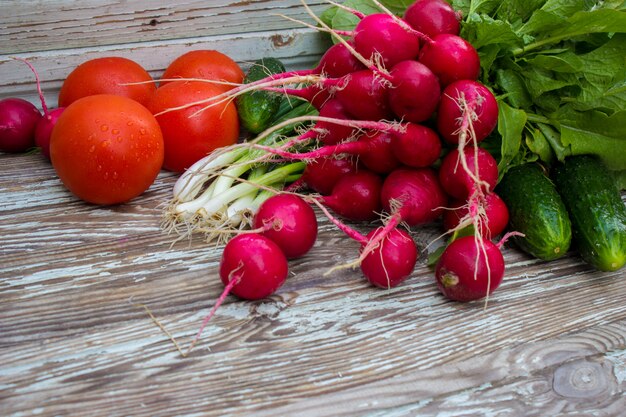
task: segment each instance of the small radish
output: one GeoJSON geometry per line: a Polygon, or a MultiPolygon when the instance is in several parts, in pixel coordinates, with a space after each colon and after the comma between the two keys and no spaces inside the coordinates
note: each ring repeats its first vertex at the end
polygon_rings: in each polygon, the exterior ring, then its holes
{"type": "Polygon", "coordinates": [[[429,68],[438,78],[440,82],[444,87],[455,81],[462,80],[476,80],[480,72],[480,60],[476,49],[466,40],[456,35],[444,33],[434,36],[431,42],[427,42],[420,51],[418,60],[429,68]]]}
{"type": "Polygon", "coordinates": [[[346,76],[346,81],[344,87],[336,90],[335,95],[343,105],[345,109],[352,117],[362,120],[370,120],[374,121],[379,120],[388,119],[393,115],[388,100],[388,88],[385,83],[378,79],[379,75],[375,72],[367,69],[354,72],[346,76]]]}
{"type": "Polygon", "coordinates": [[[317,219],[312,207],[299,196],[292,194],[277,194],[264,201],[259,208],[254,217],[254,228],[263,229],[262,235],[270,239],[278,245],[288,259],[298,258],[306,254],[314,245],[317,235],[317,219]]]}
{"type": "Polygon", "coordinates": [[[356,51],[367,59],[369,59],[375,62],[381,58],[386,68],[390,68],[401,61],[413,59],[418,56],[420,44],[420,36],[413,31],[409,30],[409,25],[405,23],[406,27],[402,25],[400,20],[392,16],[385,13],[376,13],[364,16],[356,26],[353,33],[353,38],[356,51]]]}
{"type": "Polygon", "coordinates": [[[444,0],[417,0],[407,8],[404,14],[404,20],[413,28],[432,38],[439,34],[446,33],[455,35],[459,35],[460,29],[460,16],[452,7],[449,3],[444,0]]]}
{"type": "Polygon", "coordinates": [[[18,153],[23,152],[34,146],[34,134],[37,123],[42,117],[38,109],[31,103],[20,98],[7,98],[0,101],[0,152],[18,153]]]}
{"type": "Polygon", "coordinates": [[[35,145],[41,149],[43,155],[48,159],[50,159],[50,141],[52,130],[61,114],[62,114],[65,108],[61,107],[51,110],[49,110],[44,97],[39,76],[37,71],[31,63],[24,59],[15,58],[25,63],[33,73],[36,81],[36,86],[43,111],[43,117],[39,119],[36,125],[34,133],[34,139],[35,145]]]}
{"type": "Polygon", "coordinates": [[[224,248],[219,269],[220,277],[229,292],[242,299],[255,300],[265,298],[272,294],[285,282],[288,272],[288,266],[286,258],[278,245],[270,239],[261,235],[253,233],[247,233],[233,237],[224,248]]]}
{"type": "Polygon", "coordinates": [[[390,107],[396,116],[406,121],[418,123],[425,121],[431,117],[437,108],[439,102],[441,91],[439,80],[431,70],[425,65],[419,62],[410,60],[400,62],[393,67],[390,73],[390,81],[393,87],[388,89],[388,98],[390,107]]]}
{"type": "Polygon", "coordinates": [[[452,231],[473,224],[478,223],[478,231],[483,238],[488,239],[492,239],[499,235],[505,230],[509,220],[509,212],[507,207],[503,200],[496,194],[492,192],[484,195],[484,201],[474,205],[474,209],[475,213],[470,213],[470,204],[465,200],[456,200],[451,203],[451,209],[444,212],[443,219],[444,228],[448,231],[452,231]]]}
{"type": "Polygon", "coordinates": [[[407,123],[405,132],[394,134],[394,139],[391,144],[391,148],[394,156],[402,163],[410,167],[420,168],[430,166],[436,162],[439,158],[442,150],[441,140],[435,131],[425,126],[413,123],[407,123]]]}
{"type": "Polygon", "coordinates": [[[326,195],[330,194],[335,185],[344,175],[357,170],[357,165],[351,156],[341,157],[330,156],[318,158],[308,162],[302,176],[303,180],[308,187],[319,194],[326,195]]]}
{"type": "MultiPolygon", "coordinates": [[[[362,261],[360,266],[363,273],[370,283],[378,287],[385,288],[390,288],[395,287],[406,279],[413,271],[419,255],[418,250],[413,240],[408,233],[400,229],[396,228],[389,232],[379,244],[379,246],[373,249],[362,261]]],[[[374,239],[381,233],[383,233],[383,228],[379,227],[370,232],[365,238],[368,242],[374,239]]],[[[362,252],[365,248],[367,243],[362,243],[361,248],[362,252]]]]}
{"type": "Polygon", "coordinates": [[[382,179],[377,175],[361,168],[360,170],[346,174],[336,183],[330,195],[320,197],[319,202],[328,207],[340,216],[353,221],[364,221],[376,219],[381,209],[381,199],[382,179]]]}
{"type": "Polygon", "coordinates": [[[499,247],[495,244],[488,240],[476,238],[475,236],[466,236],[454,240],[443,252],[436,265],[435,274],[437,285],[442,294],[451,300],[462,301],[472,301],[486,297],[499,287],[503,279],[505,268],[504,258],[499,247]]]}
{"type": "Polygon", "coordinates": [[[498,177],[498,173],[497,162],[493,156],[483,148],[471,146],[464,148],[462,153],[457,149],[450,151],[443,159],[439,169],[439,180],[442,187],[449,195],[458,199],[463,199],[467,200],[475,191],[488,192],[493,190],[497,183],[498,177]]]}
{"type": "Polygon", "coordinates": [[[219,268],[220,279],[225,286],[223,291],[211,310],[204,319],[197,334],[185,353],[180,352],[185,356],[189,354],[198,341],[205,327],[226,298],[231,293],[240,298],[251,300],[262,299],[274,293],[286,280],[288,273],[288,261],[278,245],[268,238],[255,233],[245,233],[233,237],[224,248],[219,268]]]}
{"type": "Polygon", "coordinates": [[[407,232],[388,225],[376,228],[365,236],[336,219],[320,202],[316,201],[325,216],[350,238],[360,243],[360,257],[354,262],[331,269],[332,270],[359,265],[365,277],[372,285],[383,288],[392,288],[404,281],[414,269],[419,253],[414,241],[407,232]]]}
{"type": "Polygon", "coordinates": [[[404,167],[394,171],[386,177],[381,192],[382,203],[385,211],[395,216],[397,223],[405,222],[410,226],[422,225],[433,221],[439,217],[447,203],[447,197],[440,185],[435,171],[429,168],[410,168],[404,167]]]}
{"type": "Polygon", "coordinates": [[[439,103],[437,117],[437,128],[443,139],[452,144],[477,144],[486,138],[495,128],[498,118],[498,107],[496,99],[489,89],[479,82],[470,80],[461,80],[448,85],[444,90],[439,103]]]}

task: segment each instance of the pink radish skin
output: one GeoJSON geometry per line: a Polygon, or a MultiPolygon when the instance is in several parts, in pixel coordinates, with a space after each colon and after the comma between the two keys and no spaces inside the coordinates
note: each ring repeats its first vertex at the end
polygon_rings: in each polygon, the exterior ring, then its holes
{"type": "Polygon", "coordinates": [[[300,197],[293,194],[278,194],[271,197],[262,203],[254,217],[254,228],[259,229],[265,229],[261,234],[276,243],[288,259],[294,259],[305,255],[314,245],[318,232],[316,215],[311,206],[300,197]]]}
{"type": "Polygon", "coordinates": [[[439,181],[444,190],[451,196],[458,199],[467,200],[475,191],[479,191],[486,193],[493,190],[497,183],[498,175],[497,161],[489,152],[483,149],[471,146],[463,149],[463,153],[468,167],[475,177],[480,180],[480,187],[475,179],[470,176],[463,168],[460,161],[460,153],[457,148],[449,152],[443,159],[439,171],[439,181]]]}
{"type": "Polygon", "coordinates": [[[464,302],[476,300],[483,298],[497,289],[502,281],[505,269],[504,258],[498,246],[488,240],[479,241],[473,236],[466,236],[455,240],[444,250],[436,266],[435,274],[437,285],[442,294],[449,299],[464,302]]]}
{"type": "Polygon", "coordinates": [[[441,140],[435,131],[425,126],[408,122],[406,126],[406,132],[394,134],[394,140],[392,141],[391,148],[395,158],[405,165],[412,167],[419,168],[431,166],[439,159],[442,149],[441,140]]]}
{"type": "MultiPolygon", "coordinates": [[[[419,254],[415,243],[408,233],[390,226],[379,227],[365,236],[336,219],[321,203],[317,202],[323,212],[329,219],[333,223],[349,237],[360,243],[360,256],[356,263],[360,265],[362,271],[367,280],[374,286],[385,288],[395,287],[407,278],[413,270],[419,254]]],[[[348,265],[354,266],[355,262],[348,265]]]]}
{"type": "Polygon", "coordinates": [[[351,156],[340,158],[331,156],[329,157],[322,157],[309,162],[305,168],[302,177],[306,185],[314,191],[322,195],[329,195],[337,182],[346,174],[357,171],[357,165],[351,156]]]}
{"type": "Polygon", "coordinates": [[[428,67],[421,63],[416,61],[402,61],[395,65],[392,69],[390,74],[393,87],[388,90],[388,97],[390,106],[395,115],[406,121],[418,123],[429,119],[433,114],[437,108],[440,99],[441,89],[438,79],[435,75],[428,67]]]}
{"type": "Polygon", "coordinates": [[[366,170],[361,170],[344,175],[335,185],[330,196],[322,196],[318,199],[322,204],[328,207],[340,216],[353,221],[368,221],[376,219],[381,209],[381,198],[382,180],[378,175],[366,170]]]}
{"type": "Polygon", "coordinates": [[[37,122],[34,135],[35,141],[35,145],[41,149],[43,155],[48,159],[50,159],[50,141],[52,130],[61,114],[66,108],[60,107],[50,111],[37,122]]]}
{"type": "Polygon", "coordinates": [[[362,18],[355,28],[353,34],[353,38],[355,50],[364,57],[373,61],[376,61],[375,55],[380,55],[386,68],[390,68],[401,61],[414,59],[418,56],[420,44],[420,38],[418,34],[401,26],[398,21],[388,14],[382,13],[377,13],[368,15],[362,18]]]}
{"type": "Polygon", "coordinates": [[[483,238],[490,240],[501,234],[505,230],[509,220],[509,212],[507,207],[503,200],[495,193],[489,193],[484,196],[484,201],[479,205],[483,208],[484,212],[480,217],[478,213],[470,213],[470,205],[464,200],[456,200],[451,203],[451,210],[444,211],[443,220],[444,228],[448,231],[455,230],[459,225],[463,221],[471,220],[473,216],[478,217],[478,231],[483,238]]]}
{"type": "Polygon", "coordinates": [[[443,33],[459,35],[460,29],[460,16],[452,7],[449,3],[443,0],[418,0],[406,9],[404,16],[404,20],[414,29],[432,38],[443,33]]]}
{"type": "MultiPolygon", "coordinates": [[[[323,55],[318,65],[313,71],[313,73],[322,74],[332,78],[338,78],[353,72],[360,70],[365,69],[364,65],[361,63],[343,43],[337,43],[330,47],[323,55]]],[[[354,47],[354,43],[349,41],[348,44],[354,47]]]]}
{"type": "Polygon", "coordinates": [[[496,127],[498,118],[498,107],[496,99],[489,89],[479,82],[470,80],[460,80],[447,86],[444,90],[439,104],[437,116],[437,128],[443,139],[452,144],[458,144],[461,139],[466,143],[479,143],[487,137],[496,127]],[[469,126],[470,122],[475,135],[470,137],[469,126]]]}
{"type": "Polygon", "coordinates": [[[436,36],[432,38],[432,42],[426,43],[420,52],[418,60],[429,68],[438,78],[443,88],[455,81],[462,80],[476,80],[480,72],[480,60],[477,52],[473,46],[463,38],[455,35],[444,33],[436,36]]]}
{"type": "MultiPolygon", "coordinates": [[[[334,145],[344,141],[355,135],[356,130],[354,127],[341,125],[336,123],[330,123],[322,121],[319,121],[315,124],[314,129],[319,130],[324,130],[323,134],[318,135],[318,139],[325,145],[334,145]]],[[[319,116],[337,119],[349,120],[350,118],[342,103],[338,100],[334,98],[331,98],[322,105],[319,110],[319,116]]]]}
{"type": "Polygon", "coordinates": [[[384,182],[381,192],[382,203],[384,210],[391,214],[397,211],[391,206],[395,203],[400,205],[396,218],[396,224],[402,221],[411,226],[422,225],[433,221],[441,215],[443,209],[447,204],[447,197],[440,185],[435,172],[429,168],[399,168],[388,175],[384,182]]]}
{"type": "Polygon", "coordinates": [[[343,105],[348,114],[357,119],[364,120],[377,120],[390,119],[393,114],[389,106],[388,99],[388,88],[378,79],[378,75],[374,72],[370,70],[361,70],[347,75],[344,87],[339,89],[335,92],[335,96],[343,105]]]}
{"type": "Polygon", "coordinates": [[[34,146],[34,136],[36,124],[40,120],[42,116],[38,109],[31,103],[20,98],[7,98],[0,101],[0,152],[21,153],[34,146]]]}
{"type": "MultiPolygon", "coordinates": [[[[372,285],[383,288],[391,288],[395,287],[409,277],[413,271],[419,255],[417,248],[413,240],[407,232],[397,228],[390,231],[379,244],[362,261],[360,267],[364,275],[372,285]]],[[[370,232],[365,238],[368,242],[383,233],[383,228],[379,227],[370,232]]],[[[364,242],[361,246],[361,252],[365,248],[366,244],[364,242]]]]}
{"type": "Polygon", "coordinates": [[[254,300],[265,298],[272,294],[285,282],[288,272],[287,259],[278,245],[268,238],[254,233],[247,233],[236,236],[229,241],[224,249],[219,269],[220,277],[224,285],[228,285],[233,282],[230,292],[240,298],[254,300]]]}

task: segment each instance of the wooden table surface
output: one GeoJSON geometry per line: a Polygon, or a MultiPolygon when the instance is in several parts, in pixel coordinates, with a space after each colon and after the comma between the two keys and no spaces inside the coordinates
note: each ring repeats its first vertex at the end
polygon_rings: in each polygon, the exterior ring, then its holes
{"type": "MultiPolygon", "coordinates": [[[[437,292],[432,272],[421,262],[406,283],[388,291],[368,286],[358,271],[346,270],[324,276],[331,266],[353,259],[357,247],[320,216],[320,237],[309,255],[290,263],[291,276],[275,296],[252,303],[229,297],[208,326],[197,348],[185,359],[137,303],[146,304],[178,341],[186,347],[223,287],[216,274],[221,251],[197,238],[172,244],[174,237],[160,230],[161,206],[169,197],[175,176],[163,172],[147,193],[129,203],[112,207],[92,206],[76,200],[62,185],[41,155],[0,155],[0,416],[46,415],[135,416],[199,415],[216,416],[356,416],[577,415],[623,415],[626,407],[626,272],[600,273],[589,268],[573,254],[549,263],[533,260],[512,248],[505,249],[507,268],[505,280],[486,307],[482,301],[466,304],[448,301],[437,292]]],[[[414,230],[421,247],[434,236],[434,230],[414,230]]]]}
{"type": "MultiPolygon", "coordinates": [[[[432,272],[421,260],[409,280],[392,291],[369,287],[358,271],[346,270],[324,275],[332,267],[353,259],[358,247],[321,217],[319,239],[310,254],[290,264],[291,277],[276,295],[262,301],[246,302],[229,297],[210,323],[196,349],[184,359],[138,303],[145,304],[181,344],[187,346],[223,287],[216,274],[221,251],[198,238],[177,242],[160,229],[162,206],[169,198],[176,176],[163,172],[147,193],[127,204],[102,208],[80,202],[67,192],[41,155],[0,155],[0,416],[365,416],[369,417],[442,416],[626,416],[626,270],[602,274],[585,265],[573,254],[549,263],[536,261],[512,248],[505,248],[506,279],[486,306],[481,302],[465,304],[448,301],[437,292],[432,272]]],[[[52,104],[63,79],[80,61],[110,55],[131,57],[157,76],[173,58],[190,49],[219,49],[243,64],[266,55],[282,58],[289,68],[310,68],[327,44],[317,33],[279,15],[311,21],[299,0],[206,1],[170,0],[166,6],[155,1],[61,0],[49,1],[0,1],[0,97],[19,96],[37,101],[32,74],[11,55],[29,59],[40,72],[46,96],[52,104]]],[[[437,234],[435,228],[413,231],[422,249],[437,234]]],[[[307,1],[317,13],[329,6],[324,0],[307,1]]]]}

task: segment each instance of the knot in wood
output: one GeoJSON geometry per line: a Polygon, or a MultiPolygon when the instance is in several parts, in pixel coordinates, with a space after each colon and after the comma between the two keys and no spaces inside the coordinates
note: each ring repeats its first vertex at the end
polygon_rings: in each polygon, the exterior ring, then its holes
{"type": "Polygon", "coordinates": [[[597,396],[609,388],[608,370],[600,364],[594,362],[582,361],[567,363],[556,369],[554,374],[553,387],[554,391],[561,396],[573,398],[588,398],[597,396]]]}

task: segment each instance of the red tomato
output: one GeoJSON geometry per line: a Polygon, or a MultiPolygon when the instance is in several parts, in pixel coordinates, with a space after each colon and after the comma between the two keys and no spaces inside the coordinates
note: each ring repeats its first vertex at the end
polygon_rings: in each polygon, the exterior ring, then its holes
{"type": "Polygon", "coordinates": [[[51,162],[61,180],[70,191],[80,198],[88,202],[105,205],[125,202],[143,193],[154,181],[162,166],[164,150],[162,133],[156,119],[146,108],[135,101],[125,97],[110,95],[94,95],[79,99],[66,108],[59,118],[52,132],[50,146],[51,162]]]}
{"type": "MultiPolygon", "coordinates": [[[[185,109],[172,111],[157,115],[156,118],[162,130],[165,146],[164,169],[176,172],[181,172],[217,148],[234,144],[239,136],[239,121],[235,105],[230,101],[206,109],[197,114],[193,114],[206,105],[195,105],[185,109]]],[[[200,81],[175,81],[159,87],[148,104],[148,108],[155,114],[176,107],[217,96],[223,92],[220,87],[200,81]]]]}
{"type": "Polygon", "coordinates": [[[65,107],[80,98],[91,95],[100,94],[111,94],[128,97],[145,105],[156,88],[153,79],[147,71],[137,63],[129,59],[121,57],[105,57],[89,60],[79,65],[68,75],[60,90],[58,102],[58,107],[65,107]],[[138,82],[146,82],[145,84],[123,85],[127,83],[136,83],[138,82]]]}
{"type": "MultiPolygon", "coordinates": [[[[225,54],[215,50],[195,50],[186,53],[178,57],[170,64],[162,75],[162,79],[181,78],[195,78],[242,83],[244,78],[244,73],[237,63],[225,54]]],[[[223,88],[228,89],[232,88],[232,86],[222,85],[223,88]]],[[[168,81],[162,81],[160,85],[165,85],[168,81]]]]}

